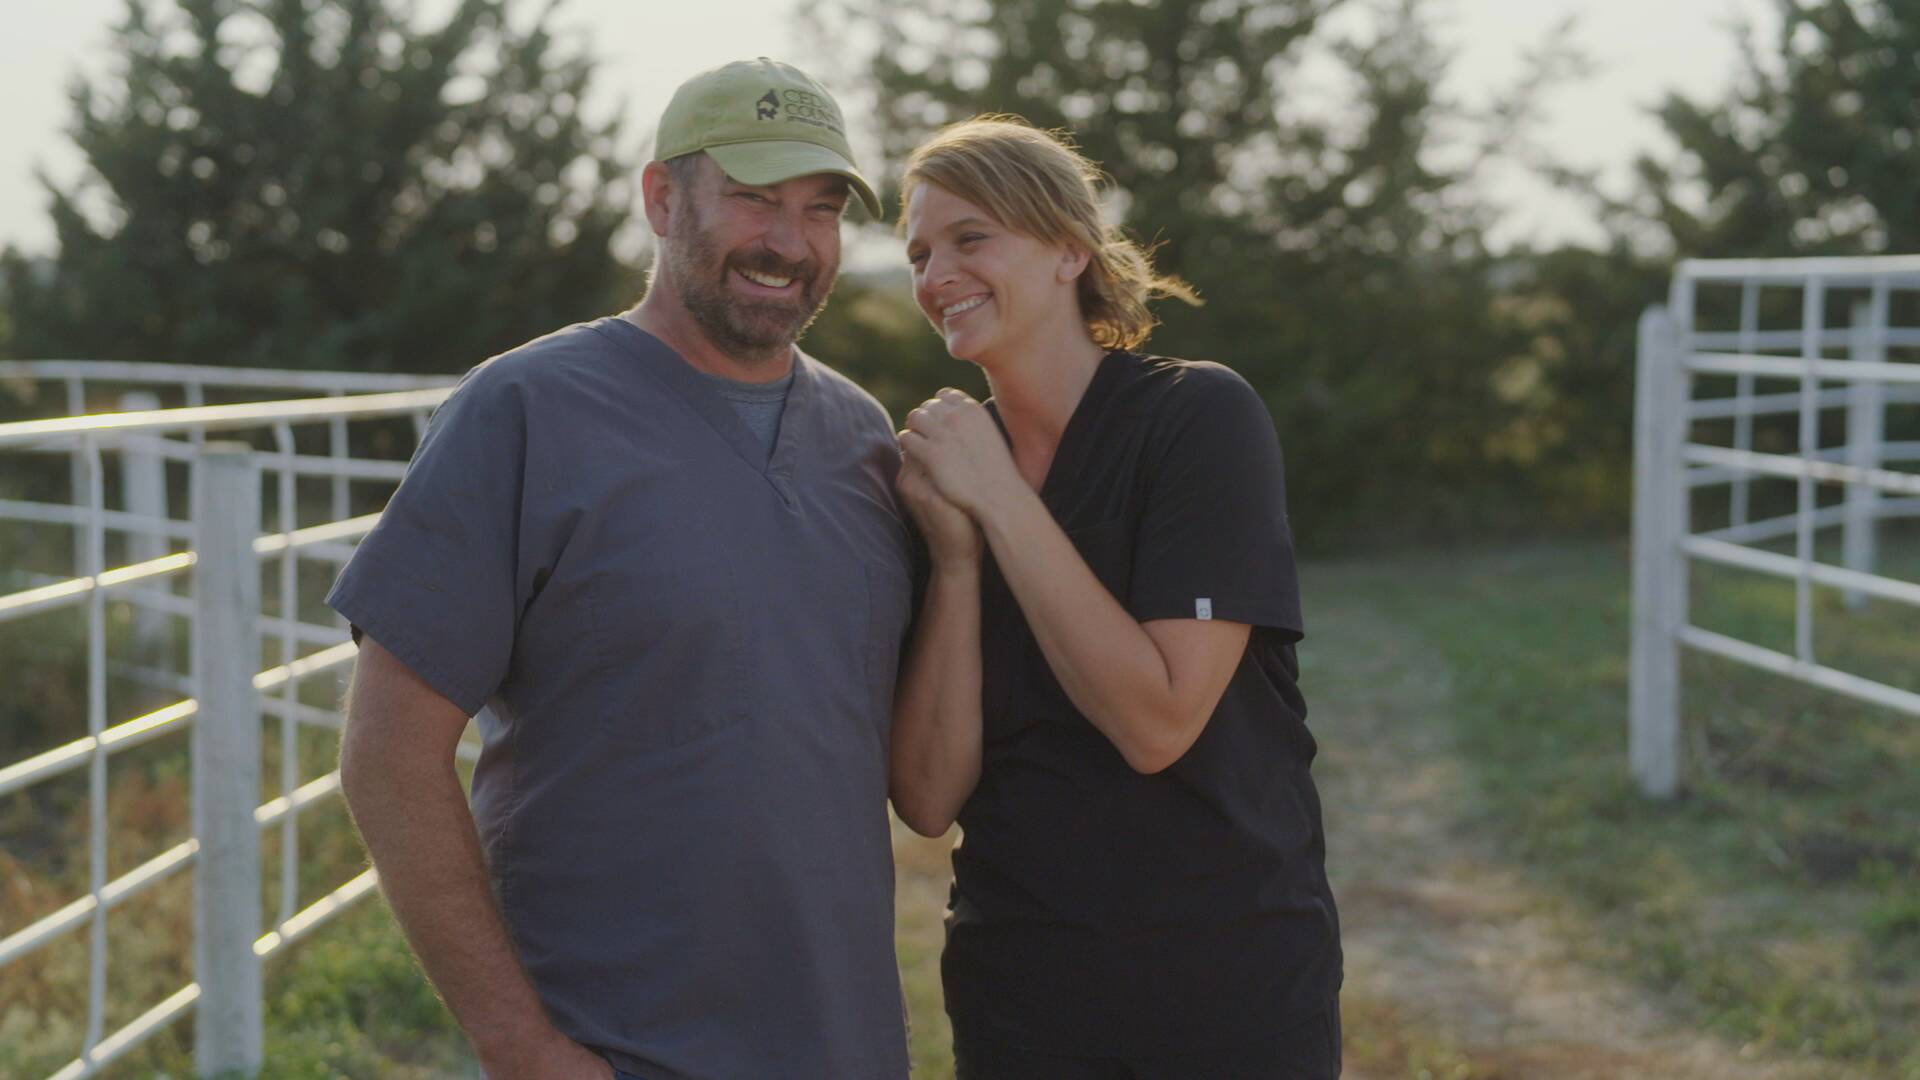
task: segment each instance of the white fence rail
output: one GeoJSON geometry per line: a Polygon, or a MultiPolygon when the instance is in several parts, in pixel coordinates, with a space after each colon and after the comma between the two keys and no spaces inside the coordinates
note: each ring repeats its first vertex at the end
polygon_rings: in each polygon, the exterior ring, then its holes
{"type": "MultiPolygon", "coordinates": [[[[404,374],[235,368],[161,363],[57,359],[26,361],[0,361],[0,383],[24,384],[38,390],[49,384],[64,391],[63,417],[85,417],[98,412],[103,393],[123,412],[143,412],[167,406],[194,408],[206,405],[208,391],[257,398],[336,396],[443,389],[454,381],[448,377],[404,374]]],[[[346,418],[336,417],[328,423],[328,456],[338,469],[350,468],[346,418]]],[[[159,473],[150,459],[134,456],[126,467],[132,490],[144,494],[157,490],[159,473]]],[[[77,492],[85,488],[85,462],[76,449],[71,467],[72,489],[77,492]]],[[[346,516],[347,483],[344,477],[334,483],[335,518],[346,516]]],[[[75,533],[75,563],[83,558],[84,535],[75,533]]],[[[137,497],[131,511],[150,514],[151,507],[137,497]]],[[[190,439],[196,446],[204,436],[193,430],[190,439]]]]}
{"type": "Polygon", "coordinates": [[[198,1011],[196,1062],[203,1075],[261,1067],[260,963],[374,889],[374,874],[365,871],[311,904],[299,906],[297,820],[302,810],[339,792],[337,771],[302,782],[297,733],[303,724],[338,728],[338,713],[300,701],[302,681],[347,665],[356,652],[342,627],[301,621],[298,570],[302,558],[337,566],[379,515],[348,516],[350,481],[397,481],[405,461],[355,458],[348,451],[348,424],[411,417],[416,437],[429,411],[450,393],[445,379],[51,361],[0,364],[0,379],[59,379],[78,404],[87,401],[86,381],[144,384],[196,399],[207,386],[320,390],[331,396],[235,405],[195,405],[0,424],[0,461],[7,455],[71,455],[74,482],[69,503],[0,499],[0,520],[68,526],[75,534],[75,573],[0,594],[0,626],[67,608],[85,606],[87,735],[0,767],[0,797],[86,769],[88,816],[88,887],[83,895],[17,929],[0,927],[0,981],[8,965],[83,927],[88,935],[87,1014],[78,1056],[51,1075],[59,1080],[92,1076],[192,1009],[198,1011]],[[178,989],[117,1030],[106,1031],[108,912],[190,867],[194,873],[194,982],[178,989]],[[116,753],[191,729],[192,836],[117,877],[107,876],[108,762],[116,753]],[[107,599],[129,600],[139,617],[132,642],[183,617],[191,621],[191,672],[121,663],[112,670],[189,695],[131,718],[108,716],[107,599]],[[260,832],[279,829],[280,908],[262,926],[260,832]],[[279,720],[279,796],[259,806],[262,714],[279,720]],[[301,525],[298,480],[318,476],[333,481],[332,516],[301,525]],[[174,520],[167,510],[164,462],[188,463],[193,505],[190,520],[174,520]],[[296,453],[296,427],[327,427],[327,454],[296,453]],[[106,459],[120,455],[122,508],[106,506],[106,459]],[[262,616],[261,563],[276,568],[277,615],[262,616]],[[206,439],[220,432],[270,435],[274,451],[206,439]],[[262,534],[262,486],[273,476],[277,528],[262,534]],[[109,532],[125,533],[126,564],[106,566],[109,532]],[[261,668],[262,641],[275,642],[279,663],[261,668]],[[171,590],[184,574],[192,582],[190,597],[171,590]]]}
{"type": "Polygon", "coordinates": [[[1841,589],[1850,608],[1871,597],[1920,607],[1920,584],[1875,574],[1879,523],[1920,514],[1920,441],[1887,441],[1886,416],[1896,407],[1920,404],[1920,361],[1890,359],[1892,350],[1920,350],[1920,327],[1890,326],[1895,294],[1920,295],[1920,257],[1845,259],[1688,261],[1679,264],[1667,308],[1652,308],[1640,319],[1636,405],[1632,655],[1629,724],[1631,770],[1643,791],[1662,798],[1677,793],[1681,775],[1680,650],[1689,647],[1920,718],[1920,694],[1824,665],[1816,650],[1813,588],[1841,589]],[[1795,582],[1794,650],[1786,654],[1690,624],[1689,567],[1695,560],[1756,572],[1795,582]],[[1754,520],[1752,485],[1763,478],[1790,479],[1796,487],[1794,512],[1754,520]],[[1799,421],[1793,454],[1755,450],[1756,420],[1791,415],[1799,421]],[[1766,291],[1798,292],[1798,327],[1760,328],[1766,291]],[[1727,524],[1699,533],[1693,528],[1696,492],[1725,487],[1727,524]],[[1705,328],[1700,294],[1716,290],[1735,328],[1705,328]],[[1817,561],[1815,540],[1819,529],[1841,528],[1841,565],[1817,561]],[[1694,442],[1698,423],[1732,421],[1731,447],[1694,442]],[[1844,411],[1845,443],[1822,447],[1822,413],[1844,411]],[[1696,399],[1699,378],[1731,376],[1733,394],[1696,399]],[[1787,536],[1795,540],[1792,556],[1754,546],[1787,536]],[[1821,507],[1818,485],[1842,486],[1843,500],[1821,507]],[[1790,392],[1757,393],[1760,381],[1798,383],[1790,392]],[[1846,309],[1846,325],[1829,325],[1829,309],[1846,309]]]}

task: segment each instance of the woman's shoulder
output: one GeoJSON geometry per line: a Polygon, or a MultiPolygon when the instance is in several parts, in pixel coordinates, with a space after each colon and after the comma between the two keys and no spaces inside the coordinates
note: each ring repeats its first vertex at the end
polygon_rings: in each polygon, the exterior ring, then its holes
{"type": "Polygon", "coordinates": [[[1160,421],[1177,425],[1201,416],[1217,420],[1224,413],[1270,418],[1265,402],[1246,379],[1230,367],[1213,361],[1184,359],[1150,354],[1130,354],[1136,367],[1135,392],[1137,409],[1160,421]]]}

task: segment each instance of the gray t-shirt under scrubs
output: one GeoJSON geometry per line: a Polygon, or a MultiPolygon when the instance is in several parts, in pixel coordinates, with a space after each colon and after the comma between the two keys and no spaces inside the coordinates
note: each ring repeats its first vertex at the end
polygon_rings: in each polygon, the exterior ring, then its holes
{"type": "Polygon", "coordinates": [[[436,414],[388,508],[343,571],[327,602],[461,708],[482,714],[484,745],[471,798],[495,892],[525,967],[561,1030],[647,1080],[766,1078],[900,1079],[908,1071],[902,1005],[893,944],[893,886],[885,781],[891,695],[910,606],[908,534],[891,492],[899,457],[886,412],[853,383],[799,353],[772,456],[700,374],[661,342],[620,318],[605,318],[544,337],[475,367],[436,414]]]}

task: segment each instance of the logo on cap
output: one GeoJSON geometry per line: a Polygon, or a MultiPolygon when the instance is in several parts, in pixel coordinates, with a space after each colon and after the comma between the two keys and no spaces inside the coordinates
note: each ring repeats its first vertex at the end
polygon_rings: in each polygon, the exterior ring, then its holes
{"type": "Polygon", "coordinates": [[[756,105],[757,116],[759,120],[772,120],[777,118],[779,107],[779,100],[775,90],[770,89],[766,94],[757,100],[756,105]]]}
{"type": "Polygon", "coordinates": [[[830,129],[837,134],[843,134],[840,115],[835,105],[828,98],[802,89],[790,88],[782,92],[781,100],[784,119],[830,129]]]}

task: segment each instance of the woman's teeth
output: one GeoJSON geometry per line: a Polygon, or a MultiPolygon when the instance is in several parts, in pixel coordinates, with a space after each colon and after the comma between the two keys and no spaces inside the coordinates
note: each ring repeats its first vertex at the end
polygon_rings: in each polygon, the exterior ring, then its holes
{"type": "Polygon", "coordinates": [[[943,320],[973,309],[981,305],[988,299],[988,295],[980,295],[956,303],[941,309],[943,320]]]}

